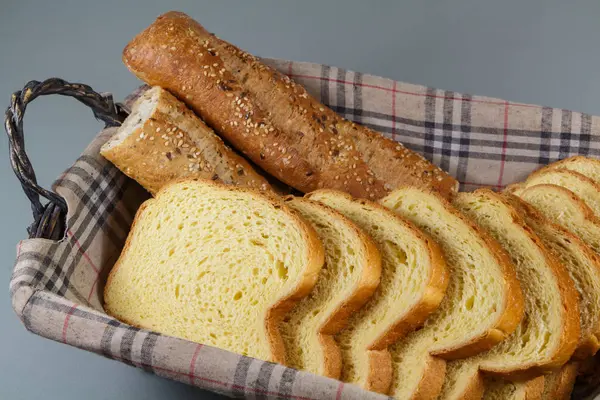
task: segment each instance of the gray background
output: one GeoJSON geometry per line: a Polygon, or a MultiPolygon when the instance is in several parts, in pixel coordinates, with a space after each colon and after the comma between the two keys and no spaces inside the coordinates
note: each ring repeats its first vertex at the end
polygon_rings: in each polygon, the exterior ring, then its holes
{"type": "MultiPolygon", "coordinates": [[[[54,76],[88,84],[99,91],[112,91],[119,100],[139,84],[121,63],[120,54],[126,42],[163,12],[173,9],[187,12],[215,33],[258,55],[323,63],[439,88],[600,114],[600,39],[600,5],[598,1],[541,1],[505,0],[497,3],[471,0],[437,2],[422,0],[411,3],[395,1],[183,1],[78,1],[60,0],[18,1],[0,0],[0,107],[8,106],[10,94],[32,79],[40,80],[54,76]]],[[[167,381],[116,362],[34,336],[26,332],[13,313],[6,290],[0,305],[0,399],[192,399],[217,397],[184,385],[167,381]]],[[[88,110],[73,100],[53,97],[37,100],[28,109],[25,124],[28,150],[41,182],[46,186],[75,158],[101,127],[88,110]]],[[[30,222],[30,207],[9,166],[6,140],[0,140],[0,188],[0,209],[2,225],[0,232],[0,283],[7,289],[17,241],[26,235],[25,228],[30,222]]]]}

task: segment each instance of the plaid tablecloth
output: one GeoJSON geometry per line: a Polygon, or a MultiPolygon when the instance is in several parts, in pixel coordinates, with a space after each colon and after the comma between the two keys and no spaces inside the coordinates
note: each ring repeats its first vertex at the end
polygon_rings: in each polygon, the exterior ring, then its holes
{"type": "MultiPolygon", "coordinates": [[[[99,155],[99,147],[115,132],[113,128],[101,132],[79,158],[54,184],[54,190],[66,199],[69,206],[66,237],[60,242],[38,239],[22,240],[17,247],[17,258],[10,286],[13,307],[27,329],[35,334],[109,357],[163,376],[230,396],[260,399],[382,399],[387,398],[337,381],[126,325],[105,314],[102,308],[102,291],[105,278],[120,252],[136,210],[148,194],[99,155]]],[[[308,91],[346,118],[368,126],[420,153],[458,178],[464,191],[483,186],[498,188],[522,179],[538,166],[575,154],[598,156],[600,152],[600,118],[565,110],[468,95],[409,84],[327,66],[276,60],[265,60],[306,87],[308,91]]]]}

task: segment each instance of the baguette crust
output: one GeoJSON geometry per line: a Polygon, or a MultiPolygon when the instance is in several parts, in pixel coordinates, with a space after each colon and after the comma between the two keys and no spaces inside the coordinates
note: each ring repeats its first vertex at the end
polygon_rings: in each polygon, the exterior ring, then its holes
{"type": "Polygon", "coordinates": [[[347,325],[348,320],[353,313],[357,311],[368,301],[379,285],[381,272],[381,256],[373,240],[350,220],[340,213],[326,205],[304,198],[289,196],[283,200],[313,203],[324,209],[338,219],[344,221],[347,226],[351,227],[355,235],[359,237],[365,248],[365,255],[364,268],[360,279],[355,286],[352,293],[335,311],[330,314],[318,331],[320,342],[322,346],[325,360],[324,371],[324,376],[336,379],[340,378],[342,367],[342,357],[340,349],[334,337],[338,333],[347,325]]]}
{"type": "MultiPolygon", "coordinates": [[[[389,330],[373,340],[366,350],[368,355],[369,371],[366,381],[365,389],[381,393],[387,393],[392,379],[392,358],[387,348],[404,336],[422,325],[430,314],[437,309],[443,298],[449,281],[449,275],[443,253],[437,243],[413,224],[379,204],[363,199],[355,199],[349,194],[335,191],[335,196],[342,196],[349,200],[365,205],[386,213],[390,219],[395,219],[399,223],[408,227],[419,241],[426,243],[431,266],[427,286],[419,302],[414,305],[409,311],[392,325],[389,330]]],[[[324,189],[306,194],[307,199],[316,194],[326,194],[333,191],[329,189],[324,189]]]]}
{"type": "MultiPolygon", "coordinates": [[[[186,178],[193,179],[197,178],[218,180],[228,184],[250,187],[262,190],[269,190],[270,186],[266,179],[256,172],[248,162],[223,143],[221,139],[183,104],[165,90],[158,88],[152,88],[138,99],[128,119],[140,118],[135,113],[136,108],[149,101],[152,94],[156,96],[156,104],[152,113],[123,139],[119,144],[111,145],[112,140],[102,147],[101,154],[127,175],[138,182],[153,195],[163,186],[171,181],[186,178]]],[[[121,135],[123,129],[131,129],[126,120],[115,136],[121,135]]]]}
{"type": "Polygon", "coordinates": [[[496,368],[486,367],[484,362],[481,369],[490,374],[496,374],[509,379],[532,379],[554,368],[559,367],[568,361],[576,347],[580,336],[579,325],[579,315],[578,294],[565,266],[560,263],[546,248],[538,237],[514,208],[506,197],[487,189],[478,189],[473,193],[485,196],[497,202],[501,203],[511,211],[511,220],[523,229],[528,237],[544,255],[546,264],[554,275],[559,289],[562,302],[561,310],[562,314],[563,327],[559,343],[553,355],[546,362],[533,362],[524,364],[516,369],[496,368]]]}
{"type": "MultiPolygon", "coordinates": [[[[290,209],[275,195],[265,195],[253,189],[233,187],[209,180],[194,179],[192,180],[176,180],[166,185],[157,194],[156,198],[147,200],[138,210],[134,219],[130,232],[134,232],[137,225],[150,205],[158,200],[162,193],[172,187],[183,183],[208,185],[222,190],[243,192],[262,201],[267,201],[274,207],[282,210],[301,228],[303,236],[307,243],[307,265],[296,286],[288,293],[282,294],[281,298],[266,311],[265,325],[271,350],[271,360],[265,360],[285,365],[285,349],[283,340],[279,332],[278,326],[285,315],[293,306],[310,292],[316,283],[320,271],[324,262],[324,250],[317,234],[311,226],[290,209]]],[[[121,255],[110,272],[104,290],[104,299],[106,299],[114,276],[131,244],[132,235],[129,234],[121,255]]],[[[104,308],[107,313],[128,324],[126,319],[111,312],[110,305],[105,301],[104,308]]]]}
{"type": "Polygon", "coordinates": [[[347,121],[309,95],[305,90],[287,77],[261,63],[257,59],[209,33],[199,24],[183,13],[168,11],[128,44],[123,53],[123,60],[130,70],[147,83],[164,87],[186,103],[234,146],[271,175],[305,193],[322,188],[339,189],[360,198],[379,199],[395,187],[409,185],[436,190],[448,198],[459,188],[456,180],[420,156],[401,145],[367,128],[347,121]]]}

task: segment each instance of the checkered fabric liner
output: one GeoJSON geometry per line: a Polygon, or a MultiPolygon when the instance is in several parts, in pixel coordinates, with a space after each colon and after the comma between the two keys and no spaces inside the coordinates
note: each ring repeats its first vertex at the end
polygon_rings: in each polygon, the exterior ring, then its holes
{"type": "MultiPolygon", "coordinates": [[[[119,255],[135,213],[148,194],[99,155],[99,148],[116,130],[112,128],[101,132],[80,157],[54,184],[54,190],[68,202],[67,233],[61,242],[38,239],[23,240],[18,244],[16,262],[10,286],[13,307],[27,329],[33,333],[114,359],[166,377],[230,396],[260,399],[382,399],[387,398],[334,380],[129,326],[105,314],[102,307],[102,291],[105,278],[119,255]]],[[[600,118],[570,111],[428,88],[322,65],[275,60],[265,61],[307,87],[308,91],[344,117],[368,126],[422,154],[457,178],[463,191],[482,186],[498,188],[522,179],[539,166],[572,155],[600,155],[600,118]]]]}

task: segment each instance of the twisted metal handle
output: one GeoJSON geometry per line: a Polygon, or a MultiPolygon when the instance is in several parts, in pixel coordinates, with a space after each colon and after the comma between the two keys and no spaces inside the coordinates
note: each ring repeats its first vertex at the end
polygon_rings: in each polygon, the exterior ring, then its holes
{"type": "Polygon", "coordinates": [[[105,127],[120,126],[127,115],[127,110],[120,104],[114,104],[111,94],[99,94],[87,85],[76,83],[70,83],[58,78],[51,78],[42,82],[36,81],[29,81],[23,89],[14,93],[11,98],[11,104],[7,109],[5,115],[5,129],[9,139],[9,146],[11,166],[31,204],[34,220],[33,224],[27,229],[30,238],[41,237],[56,240],[62,238],[64,234],[64,221],[67,210],[67,205],[64,199],[59,195],[38,185],[34,170],[25,150],[23,127],[23,117],[28,104],[40,96],[55,94],[72,97],[91,108],[95,118],[105,123],[105,127]],[[44,206],[40,200],[40,195],[49,201],[44,206]]]}

